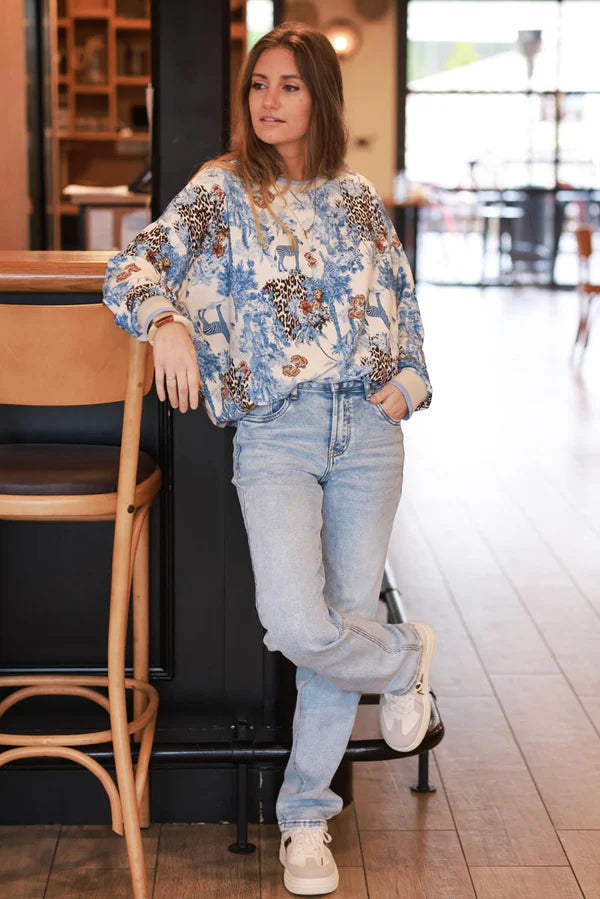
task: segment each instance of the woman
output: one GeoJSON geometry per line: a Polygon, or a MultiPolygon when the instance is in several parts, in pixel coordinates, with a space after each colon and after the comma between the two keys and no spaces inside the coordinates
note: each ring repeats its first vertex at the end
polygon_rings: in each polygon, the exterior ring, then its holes
{"type": "Polygon", "coordinates": [[[297,699],[292,750],[277,803],[285,886],[299,896],[332,892],[339,882],[326,821],[341,810],[342,800],[329,787],[350,736],[361,692],[381,692],[380,719],[383,738],[398,751],[418,747],[427,729],[430,712],[428,680],[436,640],[431,626],[418,622],[387,626],[374,621],[392,524],[401,493],[403,458],[402,420],[430,403],[430,387],[422,350],[422,325],[405,254],[372,183],[343,166],[347,140],[340,66],[331,44],[321,33],[299,23],[284,23],[256,43],[239,78],[237,125],[231,151],[203,166],[160,217],[109,263],[104,297],[118,324],[138,338],[153,341],[157,395],[182,411],[197,408],[200,392],[209,417],[217,426],[234,425],[234,478],[247,531],[255,579],[257,608],[269,650],[279,650],[297,665],[297,699]]]}

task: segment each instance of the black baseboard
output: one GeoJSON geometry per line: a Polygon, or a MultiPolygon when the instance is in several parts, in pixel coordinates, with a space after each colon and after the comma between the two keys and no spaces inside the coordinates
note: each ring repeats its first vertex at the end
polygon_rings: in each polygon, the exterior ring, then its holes
{"type": "MultiPolygon", "coordinates": [[[[73,767],[67,763],[51,763],[43,766],[9,766],[0,771],[0,792],[3,798],[0,808],[0,825],[53,824],[110,824],[109,802],[104,789],[90,772],[73,767]]],[[[198,823],[235,823],[237,819],[237,766],[232,764],[165,766],[152,765],[150,780],[151,800],[151,817],[153,822],[198,823]]],[[[283,778],[283,766],[270,763],[257,763],[248,767],[248,816],[251,823],[274,823],[276,798],[283,778]]],[[[114,779],[114,770],[107,766],[109,772],[114,779]]]]}

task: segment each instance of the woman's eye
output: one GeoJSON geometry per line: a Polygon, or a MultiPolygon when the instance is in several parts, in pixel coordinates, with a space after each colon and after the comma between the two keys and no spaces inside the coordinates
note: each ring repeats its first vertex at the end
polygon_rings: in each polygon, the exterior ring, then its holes
{"type": "MultiPolygon", "coordinates": [[[[267,87],[263,82],[251,82],[251,89],[255,90],[259,90],[267,87]]],[[[299,86],[292,84],[285,84],[283,89],[289,92],[295,92],[299,90],[299,86]]]]}

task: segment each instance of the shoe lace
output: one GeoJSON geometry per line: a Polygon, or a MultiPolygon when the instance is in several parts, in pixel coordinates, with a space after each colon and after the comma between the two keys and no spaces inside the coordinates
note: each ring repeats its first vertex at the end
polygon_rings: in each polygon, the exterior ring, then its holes
{"type": "Polygon", "coordinates": [[[294,849],[302,852],[306,855],[313,855],[319,858],[322,854],[323,844],[331,842],[332,838],[331,834],[326,831],[316,828],[297,829],[296,830],[284,835],[284,838],[291,835],[294,849]]]}
{"type": "Polygon", "coordinates": [[[422,682],[418,681],[411,690],[403,694],[387,694],[388,700],[391,704],[393,711],[401,715],[406,715],[413,711],[416,695],[424,695],[424,690],[422,682]]]}

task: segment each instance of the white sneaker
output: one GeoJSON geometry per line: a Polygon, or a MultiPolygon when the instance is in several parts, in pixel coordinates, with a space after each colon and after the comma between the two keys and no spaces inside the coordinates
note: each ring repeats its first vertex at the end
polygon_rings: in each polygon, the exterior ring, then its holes
{"type": "Polygon", "coordinates": [[[383,693],[380,698],[380,727],[383,738],[390,747],[400,752],[407,752],[416,748],[422,741],[428,729],[431,712],[431,704],[429,692],[429,675],[436,644],[435,632],[430,625],[420,622],[409,622],[418,632],[423,645],[421,669],[413,688],[404,694],[390,693],[383,693]]]}
{"type": "Polygon", "coordinates": [[[332,892],[337,888],[339,879],[337,867],[332,855],[326,844],[331,842],[332,837],[324,828],[301,828],[282,832],[279,857],[284,869],[284,885],[291,892],[298,895],[318,895],[332,892]]]}

